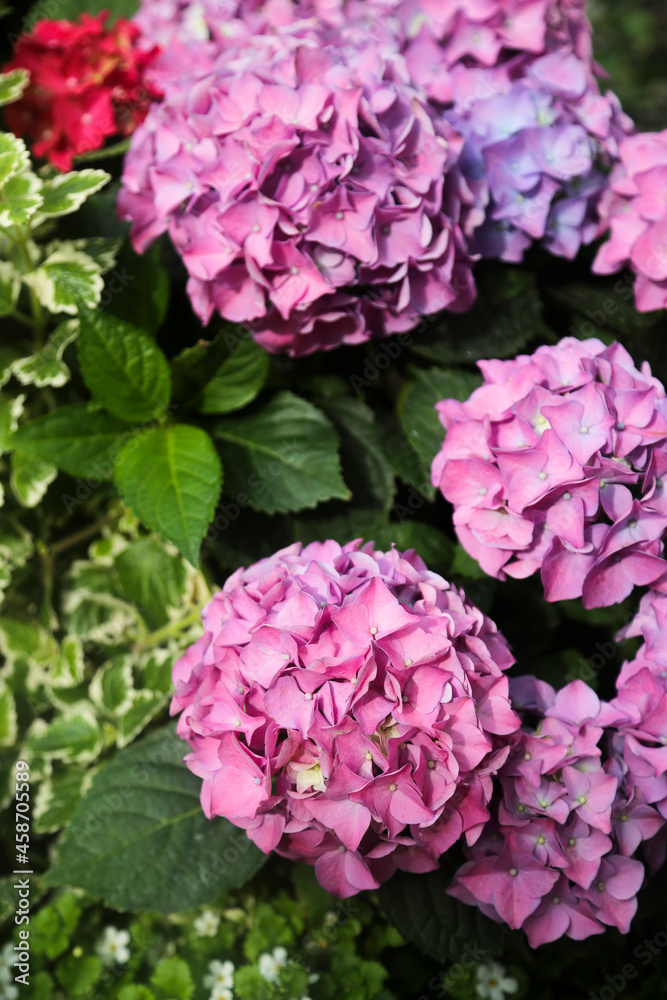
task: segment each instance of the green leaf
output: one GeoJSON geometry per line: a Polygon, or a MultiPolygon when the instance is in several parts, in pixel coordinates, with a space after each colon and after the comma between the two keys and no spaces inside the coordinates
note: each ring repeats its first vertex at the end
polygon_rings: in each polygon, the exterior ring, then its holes
{"type": "Polygon", "coordinates": [[[75,1000],[80,997],[85,997],[89,995],[102,972],[102,964],[100,958],[94,955],[77,956],[71,954],[60,960],[56,968],[56,977],[65,990],[68,996],[75,1000]]]}
{"type": "Polygon", "coordinates": [[[167,409],[171,391],[171,381],[168,365],[163,353],[149,336],[135,327],[103,312],[81,316],[78,344],[79,359],[84,380],[96,400],[116,416],[138,421],[153,418],[167,409]]]}
{"type": "Polygon", "coordinates": [[[34,385],[38,388],[49,386],[57,388],[61,387],[69,381],[70,371],[68,367],[61,359],[66,347],[76,339],[78,332],[78,320],[67,320],[60,324],[51,335],[42,350],[35,354],[19,359],[13,363],[12,369],[15,376],[23,385],[34,385]]]}
{"type": "Polygon", "coordinates": [[[180,402],[192,400],[198,396],[224,363],[229,359],[231,354],[249,335],[238,327],[231,324],[225,324],[210,341],[201,338],[196,344],[184,349],[172,359],[171,366],[174,398],[180,402]]]}
{"type": "Polygon", "coordinates": [[[19,99],[29,83],[29,74],[27,70],[22,68],[0,74],[0,106],[6,105],[19,99]]]}
{"type": "Polygon", "coordinates": [[[109,716],[121,716],[131,706],[134,694],[132,660],[129,655],[121,655],[110,660],[97,672],[90,685],[89,696],[94,705],[109,716]]]}
{"type": "Polygon", "coordinates": [[[117,736],[117,745],[122,748],[128,745],[145,729],[148,724],[160,711],[165,706],[168,692],[155,692],[148,690],[134,691],[133,702],[117,722],[118,731],[117,736]]]}
{"type": "Polygon", "coordinates": [[[68,635],[61,641],[60,655],[53,669],[51,677],[51,688],[68,688],[75,687],[83,681],[85,668],[82,645],[78,635],[68,635]]]}
{"type": "Polygon", "coordinates": [[[110,180],[110,176],[106,171],[94,169],[83,169],[58,175],[44,183],[42,192],[43,200],[39,214],[48,217],[53,217],[66,215],[77,210],[86,200],[91,195],[102,188],[110,180]]]}
{"type": "Polygon", "coordinates": [[[173,542],[193,565],[198,565],[201,541],[213,516],[222,485],[222,468],[211,439],[199,428],[183,424],[152,429],[134,438],[125,445],[116,459],[115,476],[117,486],[127,504],[146,526],[173,542]]]}
{"type": "Polygon", "coordinates": [[[36,833],[51,833],[60,829],[68,823],[89,781],[89,770],[68,766],[41,781],[34,803],[34,828],[36,833]]]}
{"type": "Polygon", "coordinates": [[[30,944],[36,955],[45,955],[50,959],[55,959],[66,950],[77,926],[82,909],[73,893],[69,892],[61,895],[49,905],[41,908],[31,917],[30,926],[30,944]]]}
{"type": "Polygon", "coordinates": [[[4,747],[11,746],[15,742],[17,733],[17,719],[16,706],[13,694],[6,685],[4,681],[0,681],[0,746],[4,747]]]}
{"type": "Polygon", "coordinates": [[[448,537],[441,530],[421,521],[407,520],[402,522],[394,522],[375,531],[374,539],[378,548],[389,549],[393,542],[400,551],[414,549],[431,570],[441,573],[450,569],[454,546],[448,537]]]}
{"type": "MultiPolygon", "coordinates": [[[[445,433],[435,408],[436,403],[446,398],[465,399],[481,384],[481,377],[458,369],[447,369],[432,368],[418,371],[415,380],[406,386],[398,401],[398,414],[403,429],[413,449],[421,462],[424,484],[430,483],[430,470],[432,462],[442,445],[445,433]]],[[[433,496],[435,491],[429,491],[429,496],[433,496]]]]}
{"type": "Polygon", "coordinates": [[[26,396],[22,394],[15,397],[8,395],[0,395],[0,454],[10,449],[13,445],[13,438],[18,426],[18,420],[23,411],[26,396]]]}
{"type": "Polygon", "coordinates": [[[341,457],[345,481],[351,489],[354,502],[367,508],[376,507],[385,511],[390,509],[394,499],[395,483],[392,469],[384,454],[381,437],[382,432],[372,409],[359,399],[344,396],[340,396],[322,403],[325,411],[335,424],[341,436],[341,457]]]}
{"type": "Polygon", "coordinates": [[[118,1000],[156,1000],[154,993],[145,986],[134,984],[122,987],[118,994],[118,1000]]]}
{"type": "Polygon", "coordinates": [[[256,414],[227,419],[216,424],[214,434],[219,441],[227,475],[227,491],[259,510],[269,513],[282,513],[315,507],[319,502],[335,498],[348,500],[351,495],[342,478],[337,448],[337,436],[331,424],[319,410],[303,399],[288,392],[282,392],[256,414]]]}
{"type": "Polygon", "coordinates": [[[9,261],[0,261],[0,316],[4,316],[10,314],[15,307],[19,297],[21,282],[21,275],[17,268],[9,261]]]}
{"type": "Polygon", "coordinates": [[[65,246],[51,252],[36,270],[23,276],[23,280],[34,292],[43,306],[55,314],[62,313],[76,315],[82,307],[93,309],[99,304],[104,284],[98,264],[88,255],[69,246],[65,246]]]}
{"type": "Polygon", "coordinates": [[[40,503],[47,491],[49,486],[55,479],[58,472],[57,467],[50,462],[36,455],[21,451],[17,451],[12,455],[11,464],[10,486],[15,497],[22,506],[29,508],[34,508],[40,503]]]}
{"type": "MultiPolygon", "coordinates": [[[[57,17],[73,21],[78,19],[80,15],[84,13],[94,15],[106,10],[111,12],[111,23],[120,17],[132,18],[137,12],[139,7],[139,0],[59,0],[57,17]]],[[[54,17],[53,7],[49,0],[39,0],[31,6],[28,16],[28,23],[33,24],[42,19],[54,17]]]]}
{"type": "Polygon", "coordinates": [[[446,889],[452,879],[440,868],[435,871],[419,875],[398,872],[379,889],[380,903],[390,921],[394,924],[405,939],[415,944],[424,952],[440,962],[459,961],[466,945],[473,946],[486,958],[500,953],[506,940],[507,931],[481,913],[478,908],[465,905],[447,894],[446,889]]]}
{"type": "Polygon", "coordinates": [[[17,225],[23,226],[29,223],[37,209],[41,206],[42,198],[41,192],[42,186],[41,180],[31,173],[12,175],[4,184],[0,204],[0,227],[9,228],[17,225]]]}
{"type": "MultiPolygon", "coordinates": [[[[11,133],[0,133],[0,188],[11,178],[30,168],[30,157],[24,141],[11,134],[11,133]]],[[[5,199],[0,200],[0,207],[5,199]]]]}
{"type": "Polygon", "coordinates": [[[155,969],[150,981],[156,995],[156,1000],[190,1000],[194,992],[194,984],[187,963],[176,957],[166,957],[161,960],[155,969]]]}
{"type": "Polygon", "coordinates": [[[473,308],[460,315],[447,312],[428,322],[424,331],[415,335],[411,349],[427,359],[443,364],[468,362],[483,358],[507,358],[515,355],[532,340],[553,341],[553,335],[542,319],[542,306],[533,274],[510,265],[485,262],[484,267],[477,270],[478,298],[473,308]]]}
{"type": "Polygon", "coordinates": [[[116,557],[115,566],[125,599],[136,605],[150,629],[156,629],[169,622],[169,609],[178,608],[183,602],[187,583],[187,569],[181,558],[166,551],[164,544],[156,537],[146,537],[132,543],[116,557]]]}
{"type": "MultiPolygon", "coordinates": [[[[169,301],[170,281],[162,262],[159,241],[141,256],[135,253],[128,242],[122,246],[115,269],[107,278],[103,299],[106,310],[119,318],[131,323],[153,336],[164,322],[169,301]]],[[[115,197],[109,210],[115,212],[115,197]]]]}
{"type": "Polygon", "coordinates": [[[40,720],[34,723],[27,741],[27,747],[30,752],[39,754],[50,760],[79,761],[83,762],[93,760],[102,748],[102,734],[89,704],[84,703],[47,724],[40,720]]]}
{"type": "Polygon", "coordinates": [[[105,274],[114,267],[122,243],[120,239],[108,237],[92,237],[68,241],[68,244],[76,250],[82,251],[95,261],[99,268],[101,274],[105,274]]]}
{"type": "Polygon", "coordinates": [[[13,447],[50,461],[73,476],[109,478],[112,473],[114,457],[123,441],[122,434],[127,432],[124,424],[113,416],[94,409],[87,403],[77,403],[59,407],[23,425],[16,431],[11,440],[13,447]]]}
{"type": "Polygon", "coordinates": [[[254,400],[264,386],[269,370],[269,356],[265,349],[249,338],[245,338],[235,349],[204,388],[198,406],[200,412],[210,414],[221,414],[240,409],[254,400]]]}
{"type": "Polygon", "coordinates": [[[55,865],[42,878],[47,887],[70,883],[102,898],[106,904],[126,911],[148,909],[166,913],[181,911],[211,900],[223,892],[240,886],[259,869],[266,859],[241,830],[222,819],[207,820],[202,811],[199,796],[201,782],[181,763],[187,747],[168,727],[156,731],[121,752],[94,778],[91,788],[80,803],[61,842],[55,865]],[[106,805],[110,800],[118,803],[111,812],[106,805]],[[107,818],[101,824],[98,818],[102,813],[107,818]]]}

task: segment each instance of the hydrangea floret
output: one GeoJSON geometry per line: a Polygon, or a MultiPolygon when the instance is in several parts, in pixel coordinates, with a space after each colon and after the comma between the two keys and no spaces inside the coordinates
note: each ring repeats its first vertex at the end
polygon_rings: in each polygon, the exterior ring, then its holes
{"type": "Polygon", "coordinates": [[[204,636],[174,665],[172,713],[180,713],[177,731],[191,745],[187,766],[202,779],[201,802],[207,817],[223,816],[244,829],[260,849],[314,865],[318,880],[332,894],[344,897],[382,884],[397,868],[418,872],[436,869],[439,856],[461,837],[473,844],[487,820],[492,777],[509,752],[508,735],[518,729],[520,720],[509,704],[506,670],[514,662],[508,646],[491,621],[437,574],[429,571],[415,552],[380,552],[358,540],[342,547],[334,541],[292,546],[232,576],[203,612],[204,636]]]}

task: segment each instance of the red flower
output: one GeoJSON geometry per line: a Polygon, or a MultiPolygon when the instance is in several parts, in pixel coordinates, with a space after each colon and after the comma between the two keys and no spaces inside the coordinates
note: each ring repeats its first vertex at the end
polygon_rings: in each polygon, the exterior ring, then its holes
{"type": "Polygon", "coordinates": [[[34,140],[33,153],[48,158],[60,170],[70,170],[74,156],[87,151],[101,148],[109,136],[130,134],[143,120],[151,102],[162,95],[143,78],[147,67],[160,50],[141,51],[134,46],[140,33],[136,26],[125,19],[119,19],[109,30],[104,26],[109,12],[102,12],[96,17],[83,13],[78,22],[44,20],[37,23],[32,33],[21,36],[17,42],[15,54],[5,70],[24,68],[30,72],[30,84],[19,101],[7,107],[5,111],[7,125],[18,136],[27,135],[34,140]]]}

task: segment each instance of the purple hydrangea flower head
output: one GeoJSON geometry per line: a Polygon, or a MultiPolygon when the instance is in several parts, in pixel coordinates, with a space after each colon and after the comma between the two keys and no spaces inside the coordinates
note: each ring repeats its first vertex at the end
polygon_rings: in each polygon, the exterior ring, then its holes
{"type": "Polygon", "coordinates": [[[493,817],[481,836],[464,850],[468,858],[456,874],[448,892],[462,901],[479,907],[487,916],[524,930],[532,947],[566,936],[580,941],[613,925],[626,934],[637,907],[636,895],[645,878],[644,864],[634,856],[641,845],[648,859],[660,857],[667,820],[656,797],[664,794],[664,763],[642,757],[635,762],[636,736],[645,748],[656,741],[656,721],[647,709],[655,693],[648,678],[636,675],[644,693],[630,691],[625,711],[621,690],[617,699],[604,704],[582,680],[572,681],[557,693],[549,685],[526,676],[511,683],[512,703],[524,713],[523,728],[509,737],[513,749],[500,769],[500,788],[491,805],[493,817]],[[632,700],[639,694],[639,706],[632,700]]]}
{"type": "Polygon", "coordinates": [[[201,802],[207,817],[223,816],[242,828],[263,851],[312,864],[322,885],[335,895],[347,896],[385,881],[397,869],[425,871],[437,868],[437,858],[462,836],[472,844],[488,818],[491,777],[509,753],[508,736],[518,730],[519,718],[510,706],[505,671],[514,662],[507,644],[491,621],[412,553],[380,552],[357,541],[344,546],[331,542],[292,546],[232,576],[203,612],[204,636],[174,665],[172,713],[179,713],[178,732],[191,745],[187,766],[202,779],[201,802]]]}
{"type": "Polygon", "coordinates": [[[662,538],[667,526],[664,477],[667,472],[667,402],[664,388],[645,363],[640,371],[620,344],[605,345],[598,340],[566,339],[510,361],[485,361],[478,363],[485,380],[467,401],[445,400],[436,407],[448,434],[432,465],[432,481],[454,505],[454,521],[460,541],[487,573],[503,579],[507,575],[523,578],[540,569],[547,599],[552,601],[582,596],[586,607],[608,606],[626,598],[636,585],[661,589],[667,574],[662,538]]]}

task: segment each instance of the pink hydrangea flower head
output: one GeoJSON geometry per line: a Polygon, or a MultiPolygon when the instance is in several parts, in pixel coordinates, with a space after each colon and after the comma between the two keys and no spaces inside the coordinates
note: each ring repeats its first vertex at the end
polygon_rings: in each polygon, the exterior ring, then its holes
{"type": "Polygon", "coordinates": [[[667,473],[667,401],[663,385],[653,377],[646,363],[639,370],[619,343],[607,347],[597,339],[581,341],[567,337],[554,346],[541,346],[532,356],[522,355],[510,361],[479,361],[485,381],[466,401],[444,400],[436,407],[448,434],[432,466],[432,482],[454,506],[454,521],[460,542],[486,572],[501,579],[507,575],[522,578],[540,570],[548,601],[582,597],[586,607],[608,606],[626,598],[635,586],[649,585],[660,590],[667,573],[662,540],[667,524],[664,477],[667,473]]]}
{"type": "Polygon", "coordinates": [[[334,895],[347,896],[385,881],[396,868],[422,872],[437,867],[437,858],[463,834],[470,843],[480,834],[492,789],[488,775],[502,765],[509,751],[508,736],[518,729],[519,719],[510,707],[505,670],[514,662],[508,646],[491,621],[412,553],[382,552],[356,541],[344,546],[331,541],[292,546],[232,576],[203,612],[204,636],[174,665],[172,713],[179,713],[178,732],[191,745],[187,766],[202,779],[201,802],[207,817],[223,816],[244,829],[261,850],[314,864],[319,881],[334,895]]]}
{"type": "Polygon", "coordinates": [[[600,203],[601,231],[607,231],[609,237],[598,250],[593,266],[595,273],[610,274],[628,265],[636,275],[635,290],[637,309],[642,312],[665,308],[667,304],[667,130],[657,133],[642,133],[625,137],[620,143],[618,160],[600,203]]]}
{"type": "Polygon", "coordinates": [[[604,182],[599,168],[615,156],[618,139],[630,126],[613,95],[600,94],[591,54],[590,29],[580,4],[564,0],[492,0],[471,4],[441,4],[428,0],[272,0],[261,5],[253,0],[144,0],[137,20],[147,44],[154,41],[165,50],[151,72],[164,97],[136,136],[126,160],[119,210],[131,222],[134,247],[141,252],[161,233],[168,232],[189,273],[188,292],[195,310],[205,324],[215,313],[248,326],[266,349],[299,355],[409,330],[422,315],[469,308],[475,297],[471,266],[478,255],[518,261],[531,242],[540,241],[552,252],[570,257],[599,231],[595,207],[604,182]]]}

